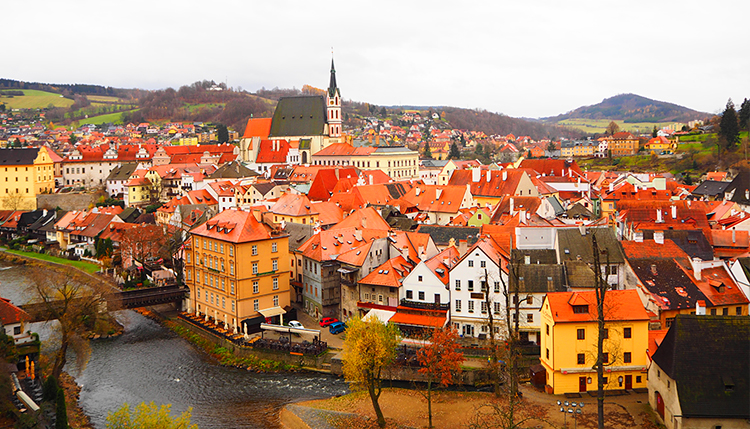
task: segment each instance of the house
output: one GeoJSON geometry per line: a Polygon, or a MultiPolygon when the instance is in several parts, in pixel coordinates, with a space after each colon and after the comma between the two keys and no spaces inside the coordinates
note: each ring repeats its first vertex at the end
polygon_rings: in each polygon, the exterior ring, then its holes
{"type": "MultiPolygon", "coordinates": [[[[580,292],[559,292],[547,294],[542,305],[541,316],[543,328],[541,335],[541,362],[546,372],[546,392],[552,394],[562,394],[596,390],[598,385],[597,372],[592,367],[596,360],[598,339],[597,300],[595,291],[580,292]]],[[[608,290],[604,298],[605,334],[603,350],[605,368],[604,390],[628,390],[647,387],[648,349],[648,331],[649,317],[642,305],[637,290],[608,290]]]]}
{"type": "Polygon", "coordinates": [[[290,303],[290,263],[288,237],[281,229],[263,220],[260,211],[251,212],[231,209],[220,213],[191,231],[192,238],[185,243],[185,281],[190,291],[187,307],[188,311],[212,319],[218,325],[223,323],[224,328],[236,332],[249,320],[261,317],[279,323],[290,303]]]}
{"type": "Polygon", "coordinates": [[[734,317],[687,315],[680,315],[675,320],[653,356],[653,362],[649,369],[648,380],[649,403],[667,428],[746,428],[750,419],[750,373],[747,366],[750,361],[750,317],[734,317]],[[718,356],[721,360],[720,364],[715,363],[718,356]]]}
{"type": "Polygon", "coordinates": [[[579,228],[561,228],[557,230],[555,247],[559,263],[569,266],[582,263],[586,266],[592,266],[595,262],[593,251],[593,236],[596,236],[598,248],[603,252],[599,257],[599,261],[602,266],[603,274],[608,284],[617,289],[625,288],[625,257],[620,244],[611,228],[605,227],[594,227],[588,228],[583,226],[579,228]]]}
{"type": "Polygon", "coordinates": [[[24,310],[12,304],[9,299],[0,297],[0,327],[4,330],[6,335],[12,337],[16,345],[25,344],[33,340],[30,334],[26,329],[26,323],[32,319],[24,310]]]}
{"type": "Polygon", "coordinates": [[[36,194],[51,192],[55,189],[54,168],[54,162],[51,156],[52,150],[46,147],[39,147],[35,148],[22,148],[0,149],[0,210],[36,210],[37,206],[36,194]]]}

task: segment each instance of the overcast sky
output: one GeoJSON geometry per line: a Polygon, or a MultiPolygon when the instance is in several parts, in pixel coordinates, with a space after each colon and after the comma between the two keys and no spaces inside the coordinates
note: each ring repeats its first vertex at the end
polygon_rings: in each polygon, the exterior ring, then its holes
{"type": "Polygon", "coordinates": [[[619,1],[533,0],[472,2],[444,1],[247,1],[39,0],[27,2],[2,2],[3,42],[0,78],[51,83],[85,83],[128,88],[175,88],[201,80],[227,81],[228,86],[253,92],[261,88],[327,87],[332,47],[334,51],[338,82],[343,98],[381,105],[442,105],[484,109],[517,117],[543,117],[556,115],[622,93],[631,93],[707,112],[721,112],[730,96],[738,106],[750,93],[750,1],[638,0],[619,1]]]}

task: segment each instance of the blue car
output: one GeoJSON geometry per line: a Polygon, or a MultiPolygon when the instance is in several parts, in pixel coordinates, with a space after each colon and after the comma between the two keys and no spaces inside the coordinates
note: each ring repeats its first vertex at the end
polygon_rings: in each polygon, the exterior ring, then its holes
{"type": "Polygon", "coordinates": [[[346,326],[344,323],[340,322],[333,322],[329,327],[329,332],[332,334],[338,334],[346,330],[346,326]]]}

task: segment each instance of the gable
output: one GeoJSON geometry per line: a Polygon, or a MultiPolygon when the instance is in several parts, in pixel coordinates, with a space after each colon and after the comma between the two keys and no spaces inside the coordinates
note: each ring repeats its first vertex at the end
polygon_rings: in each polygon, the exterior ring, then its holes
{"type": "Polygon", "coordinates": [[[326,109],[324,97],[320,96],[302,96],[298,97],[288,97],[280,99],[273,116],[269,137],[315,136],[319,135],[323,135],[326,123],[326,109]]]}

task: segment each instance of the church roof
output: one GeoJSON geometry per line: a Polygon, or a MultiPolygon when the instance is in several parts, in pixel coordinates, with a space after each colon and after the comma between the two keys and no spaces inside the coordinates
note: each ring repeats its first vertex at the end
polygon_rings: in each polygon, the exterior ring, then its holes
{"type": "Polygon", "coordinates": [[[269,135],[271,137],[294,137],[323,135],[326,122],[326,110],[325,101],[323,96],[298,96],[281,98],[279,101],[274,114],[269,135]]]}

